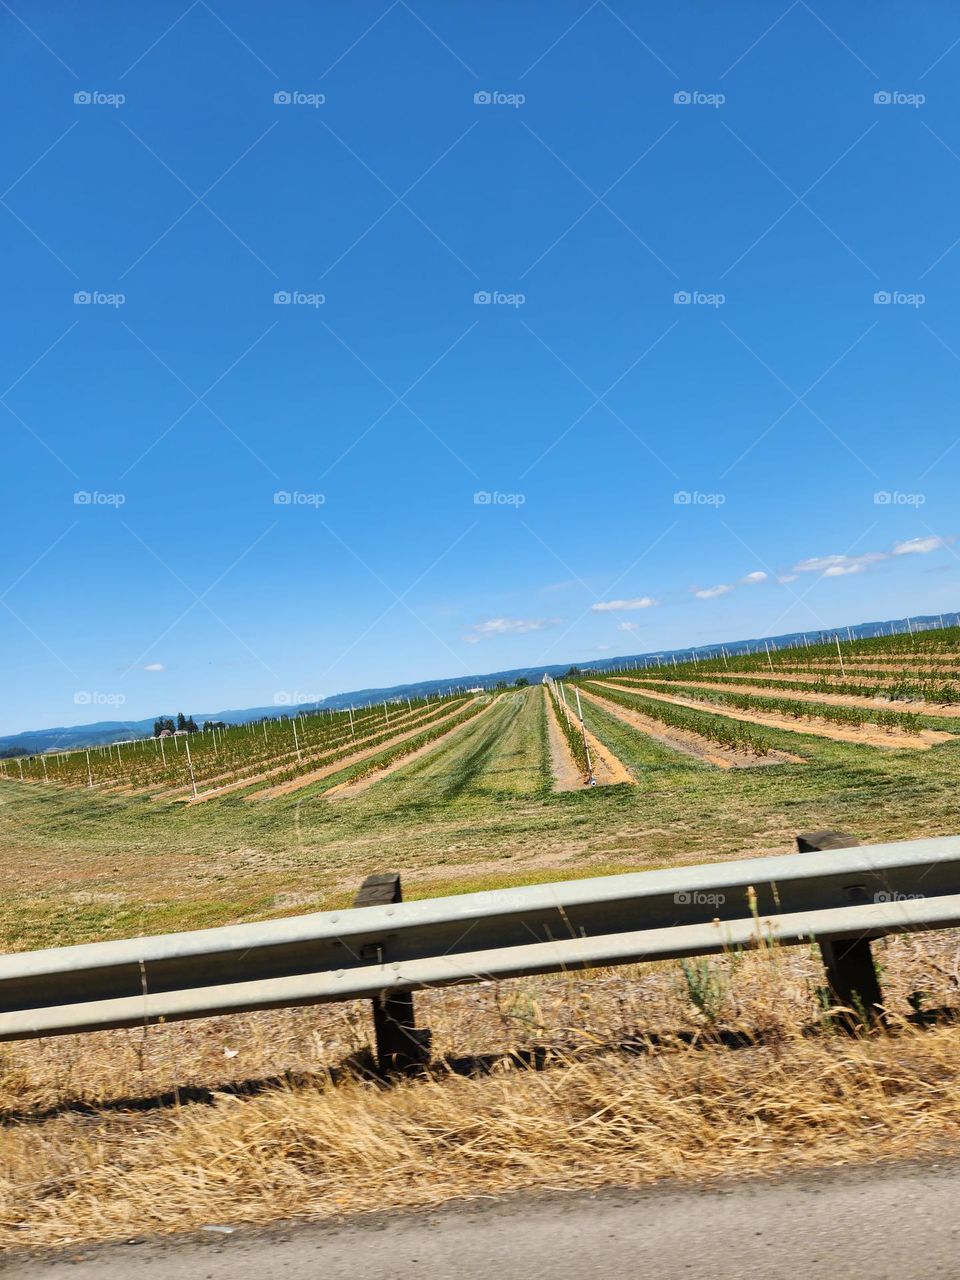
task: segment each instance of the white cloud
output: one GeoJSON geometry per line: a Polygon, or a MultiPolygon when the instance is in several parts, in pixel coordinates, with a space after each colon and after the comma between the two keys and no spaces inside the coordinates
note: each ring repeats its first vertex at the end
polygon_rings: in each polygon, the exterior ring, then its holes
{"type": "Polygon", "coordinates": [[[617,612],[644,609],[655,606],[658,602],[652,597],[646,596],[629,599],[619,599],[607,602],[597,602],[591,606],[593,611],[602,612],[617,612]]]}
{"type": "Polygon", "coordinates": [[[768,574],[763,571],[754,571],[739,579],[740,583],[746,585],[763,583],[768,580],[768,574]]]}
{"type": "Polygon", "coordinates": [[[639,629],[639,624],[635,622],[626,621],[618,624],[618,629],[625,632],[632,632],[639,629]]]}
{"type": "Polygon", "coordinates": [[[847,573],[858,572],[868,565],[888,559],[888,552],[871,552],[855,556],[834,554],[806,559],[793,566],[793,573],[818,572],[826,576],[842,576],[847,573]]]}
{"type": "Polygon", "coordinates": [[[477,643],[480,639],[503,635],[518,635],[539,631],[551,626],[557,625],[561,620],[557,618],[549,619],[523,619],[495,618],[473,625],[472,634],[465,636],[467,643],[477,643]]]}
{"type": "Polygon", "coordinates": [[[924,554],[947,547],[947,539],[932,535],[927,537],[919,537],[898,543],[894,546],[892,554],[895,556],[913,553],[924,554]]]}
{"type": "Polygon", "coordinates": [[[778,583],[787,584],[797,580],[798,576],[796,573],[792,573],[779,576],[778,579],[778,583]]]}
{"type": "Polygon", "coordinates": [[[697,598],[704,599],[712,599],[721,597],[729,593],[734,589],[732,585],[726,584],[719,584],[715,586],[698,590],[694,593],[697,598]]]}
{"type": "Polygon", "coordinates": [[[156,662],[148,664],[142,668],[146,672],[163,672],[165,668],[164,664],[156,662]]]}

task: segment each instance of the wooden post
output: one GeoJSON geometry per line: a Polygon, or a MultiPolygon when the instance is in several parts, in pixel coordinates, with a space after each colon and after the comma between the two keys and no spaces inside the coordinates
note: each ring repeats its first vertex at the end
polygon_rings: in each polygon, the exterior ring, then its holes
{"type": "MultiPolygon", "coordinates": [[[[372,1000],[377,1063],[379,1070],[385,1074],[412,1072],[426,1065],[430,1056],[431,1034],[429,1029],[416,1027],[412,992],[383,992],[372,1000]]],[[[369,875],[364,881],[353,903],[354,907],[389,905],[402,901],[401,879],[399,873],[369,875]]]]}
{"type": "MultiPolygon", "coordinates": [[[[817,938],[826,972],[832,1006],[843,1008],[840,1024],[846,1030],[853,1031],[882,1021],[883,998],[875,967],[869,937],[850,939],[817,938]]],[[[826,830],[801,833],[796,837],[799,852],[808,852],[855,847],[860,843],[856,837],[842,832],[826,830]]]]}

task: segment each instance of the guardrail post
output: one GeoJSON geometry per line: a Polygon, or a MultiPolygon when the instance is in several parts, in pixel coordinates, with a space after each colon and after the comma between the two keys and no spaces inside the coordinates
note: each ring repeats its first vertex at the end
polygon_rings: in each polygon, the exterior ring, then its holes
{"type": "MultiPolygon", "coordinates": [[[[386,1074],[408,1072],[423,1066],[429,1061],[431,1038],[430,1029],[416,1027],[413,996],[410,992],[391,993],[384,991],[372,1000],[377,1063],[379,1070],[386,1074]]],[[[401,879],[399,873],[369,875],[364,881],[353,903],[355,907],[388,905],[402,901],[401,879]]]]}
{"type": "MultiPolygon", "coordinates": [[[[849,1030],[856,1030],[864,1024],[881,1022],[883,999],[868,938],[847,939],[817,938],[826,972],[832,1005],[843,1008],[842,1025],[849,1030]]],[[[801,833],[796,838],[799,852],[825,851],[859,846],[857,837],[838,831],[825,830],[801,833]]]]}

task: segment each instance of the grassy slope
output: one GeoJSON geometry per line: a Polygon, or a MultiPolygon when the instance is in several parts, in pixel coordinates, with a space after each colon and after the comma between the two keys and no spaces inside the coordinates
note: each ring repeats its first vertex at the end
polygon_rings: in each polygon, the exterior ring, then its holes
{"type": "Polygon", "coordinates": [[[955,786],[960,742],[926,752],[882,751],[770,730],[770,743],[808,757],[807,765],[727,772],[712,769],[657,745],[593,706],[586,713],[588,724],[637,775],[640,785],[551,794],[543,698],[537,688],[506,695],[473,726],[350,799],[334,804],[312,789],[255,806],[231,797],[189,810],[155,802],[7,783],[0,785],[0,865],[6,890],[0,903],[0,950],[189,927],[344,904],[366,873],[388,869],[402,870],[408,895],[448,892],[790,848],[794,833],[808,827],[839,826],[866,838],[897,838],[960,831],[960,797],[955,786]]]}

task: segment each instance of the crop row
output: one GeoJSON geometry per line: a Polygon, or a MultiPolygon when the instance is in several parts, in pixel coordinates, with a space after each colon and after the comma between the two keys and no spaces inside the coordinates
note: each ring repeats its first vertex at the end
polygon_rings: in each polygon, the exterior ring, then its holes
{"type": "Polygon", "coordinates": [[[279,757],[238,768],[229,773],[220,772],[211,777],[197,777],[197,782],[208,789],[249,779],[253,783],[262,778],[287,779],[336,761],[340,757],[373,747],[390,740],[414,727],[425,726],[447,715],[465,700],[462,696],[431,705],[429,710],[418,708],[393,718],[387,728],[382,720],[374,724],[367,723],[359,735],[344,736],[329,742],[320,750],[301,754],[296,759],[290,751],[279,757]]]}
{"type": "Polygon", "coordinates": [[[645,697],[640,693],[625,693],[604,684],[602,697],[631,710],[637,710],[669,727],[691,731],[726,748],[762,756],[769,754],[769,742],[746,723],[645,697]]]}
{"type": "Polygon", "coordinates": [[[552,678],[548,678],[547,683],[555,714],[578,768],[586,775],[590,772],[583,735],[579,727],[574,724],[570,712],[559,691],[556,683],[552,678]]]}
{"type": "MultiPolygon", "coordinates": [[[[800,684],[791,680],[731,671],[731,676],[742,676],[744,682],[759,688],[867,698],[881,698],[891,701],[921,700],[944,705],[960,702],[960,686],[932,680],[898,680],[891,683],[882,684],[835,679],[821,673],[799,671],[795,674],[813,674],[818,678],[800,684]]],[[[658,672],[655,679],[674,683],[689,681],[690,676],[658,672]]],[[[630,677],[648,678],[638,671],[630,677]]]]}
{"type": "Polygon", "coordinates": [[[8,777],[34,781],[52,780],[67,786],[118,786],[135,790],[150,788],[176,788],[189,784],[190,768],[197,780],[208,784],[215,778],[239,778],[288,760],[301,760],[345,748],[378,732],[391,736],[405,724],[449,710],[458,699],[417,699],[405,705],[367,707],[357,711],[301,713],[292,717],[210,729],[185,736],[147,739],[66,753],[50,753],[0,762],[0,771],[8,777]]]}
{"type": "MultiPolygon", "coordinates": [[[[377,755],[347,768],[345,776],[336,776],[323,780],[325,786],[330,787],[345,782],[352,782],[382,770],[397,760],[416,751],[464,724],[489,705],[486,701],[470,700],[461,697],[455,700],[461,704],[466,703],[457,714],[450,715],[439,724],[431,724],[420,733],[399,743],[377,755]]],[[[270,788],[292,780],[311,770],[304,767],[288,769],[268,779],[270,788]]],[[[384,735],[384,737],[368,741],[366,747],[372,746],[394,735],[384,735]]],[[[448,703],[445,711],[449,713],[451,707],[448,703]]]]}
{"type": "Polygon", "coordinates": [[[815,719],[828,721],[847,726],[860,726],[870,723],[888,729],[898,729],[918,734],[923,727],[921,718],[915,714],[869,707],[857,708],[821,703],[809,703],[795,699],[738,693],[727,689],[707,690],[670,681],[644,681],[640,687],[669,695],[677,695],[709,705],[728,706],[738,710],[764,712],[801,719],[815,719]]]}

